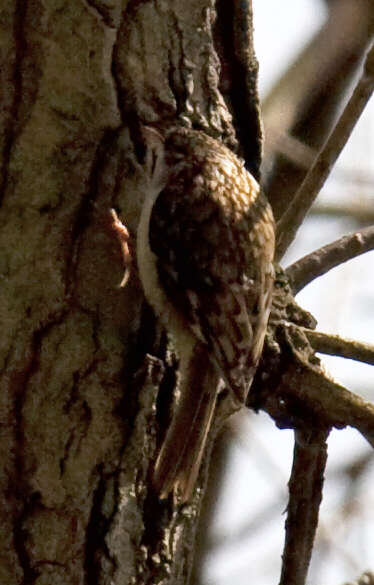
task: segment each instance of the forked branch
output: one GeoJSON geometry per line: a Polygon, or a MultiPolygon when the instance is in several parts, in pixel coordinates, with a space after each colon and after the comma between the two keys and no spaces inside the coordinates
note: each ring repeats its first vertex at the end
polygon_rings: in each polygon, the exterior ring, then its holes
{"type": "MultiPolygon", "coordinates": [[[[328,376],[311,356],[310,345],[303,329],[294,325],[289,325],[283,329],[284,340],[282,344],[285,352],[291,350],[292,358],[281,378],[278,386],[275,390],[275,395],[283,397],[288,402],[299,405],[296,410],[309,420],[317,420],[322,425],[340,428],[350,426],[357,429],[369,443],[374,448],[374,405],[340,385],[328,376]]],[[[277,407],[276,401],[273,395],[269,394],[265,409],[272,416],[277,407]]]]}

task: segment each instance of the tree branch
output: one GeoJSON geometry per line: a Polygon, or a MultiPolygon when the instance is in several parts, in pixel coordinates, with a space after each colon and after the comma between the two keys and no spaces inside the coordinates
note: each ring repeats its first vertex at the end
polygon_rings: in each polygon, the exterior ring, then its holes
{"type": "Polygon", "coordinates": [[[301,291],[304,287],[315,279],[326,273],[333,268],[349,260],[374,249],[374,225],[354,233],[345,236],[305,256],[289,266],[286,270],[286,274],[290,281],[294,295],[301,291]]]}
{"type": "Polygon", "coordinates": [[[289,500],[286,524],[286,534],[281,574],[280,585],[304,585],[310,561],[318,522],[319,509],[322,498],[322,492],[325,466],[327,461],[327,441],[328,431],[324,430],[314,434],[312,444],[310,440],[310,432],[306,431],[295,433],[294,460],[289,485],[289,500]]]}
{"type": "Polygon", "coordinates": [[[347,141],[356,123],[373,92],[374,86],[374,44],[368,53],[362,75],[348,103],[334,129],[305,178],[299,189],[298,189],[292,202],[277,224],[278,240],[276,258],[281,258],[295,237],[299,228],[330,172],[347,141]]]}
{"type": "Polygon", "coordinates": [[[374,365],[374,345],[368,344],[350,339],[343,338],[337,335],[333,335],[306,329],[304,331],[313,348],[320,353],[337,356],[367,363],[367,364],[374,365]]]}
{"type": "Polygon", "coordinates": [[[282,353],[284,362],[287,350],[291,353],[292,357],[284,372],[280,376],[279,384],[268,394],[264,408],[281,426],[286,427],[282,420],[279,403],[280,398],[285,401],[285,421],[290,421],[289,427],[300,428],[300,421],[318,421],[319,425],[333,426],[339,429],[349,426],[357,429],[374,449],[374,404],[365,400],[358,395],[350,391],[330,378],[321,368],[317,359],[311,354],[312,350],[304,332],[302,328],[291,324],[282,328],[283,341],[279,338],[283,347],[282,353]]]}

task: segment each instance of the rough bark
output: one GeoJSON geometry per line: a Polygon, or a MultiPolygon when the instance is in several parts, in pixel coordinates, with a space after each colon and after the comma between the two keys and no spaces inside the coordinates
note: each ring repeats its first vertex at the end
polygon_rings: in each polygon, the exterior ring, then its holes
{"type": "Polygon", "coordinates": [[[202,492],[201,488],[189,506],[179,507],[173,502],[160,503],[150,487],[150,471],[166,421],[175,372],[166,359],[165,340],[144,303],[136,276],[123,291],[118,288],[122,273],[120,249],[108,226],[108,209],[113,206],[124,212],[130,231],[136,226],[141,200],[129,137],[137,122],[188,122],[236,148],[235,125],[244,137],[243,150],[254,173],[258,173],[260,142],[255,80],[257,68],[251,46],[251,13],[249,3],[217,3],[196,1],[52,2],[1,2],[2,74],[0,99],[1,155],[0,263],[1,269],[1,420],[2,424],[0,490],[0,583],[15,584],[185,583],[190,570],[194,536],[202,492]],[[233,117],[232,101],[240,94],[240,113],[233,117]],[[161,383],[161,399],[155,401],[161,383]]]}

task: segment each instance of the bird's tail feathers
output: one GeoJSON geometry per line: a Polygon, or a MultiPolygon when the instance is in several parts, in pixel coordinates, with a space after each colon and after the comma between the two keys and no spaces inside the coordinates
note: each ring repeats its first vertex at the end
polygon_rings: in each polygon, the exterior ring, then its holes
{"type": "Polygon", "coordinates": [[[173,491],[183,503],[190,499],[197,479],[206,442],[214,415],[219,381],[215,368],[206,357],[206,353],[195,352],[185,371],[181,373],[181,379],[180,398],[173,415],[171,424],[168,430],[156,462],[153,477],[153,484],[160,497],[165,498],[173,491]]]}

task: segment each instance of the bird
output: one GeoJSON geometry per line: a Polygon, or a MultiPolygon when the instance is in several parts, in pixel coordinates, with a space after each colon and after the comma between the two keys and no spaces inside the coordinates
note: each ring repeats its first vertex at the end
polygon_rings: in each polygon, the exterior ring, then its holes
{"type": "Polygon", "coordinates": [[[246,168],[244,161],[219,140],[208,135],[205,131],[179,126],[168,128],[164,131],[144,125],[142,131],[145,144],[144,172],[146,177],[144,199],[136,236],[136,257],[139,277],[147,301],[169,335],[179,361],[176,403],[153,470],[153,485],[160,498],[166,498],[172,493],[183,503],[189,502],[193,494],[215,409],[218,394],[225,386],[238,406],[245,403],[261,354],[270,311],[274,276],[273,262],[275,239],[275,228],[271,207],[255,179],[246,168]]]}

